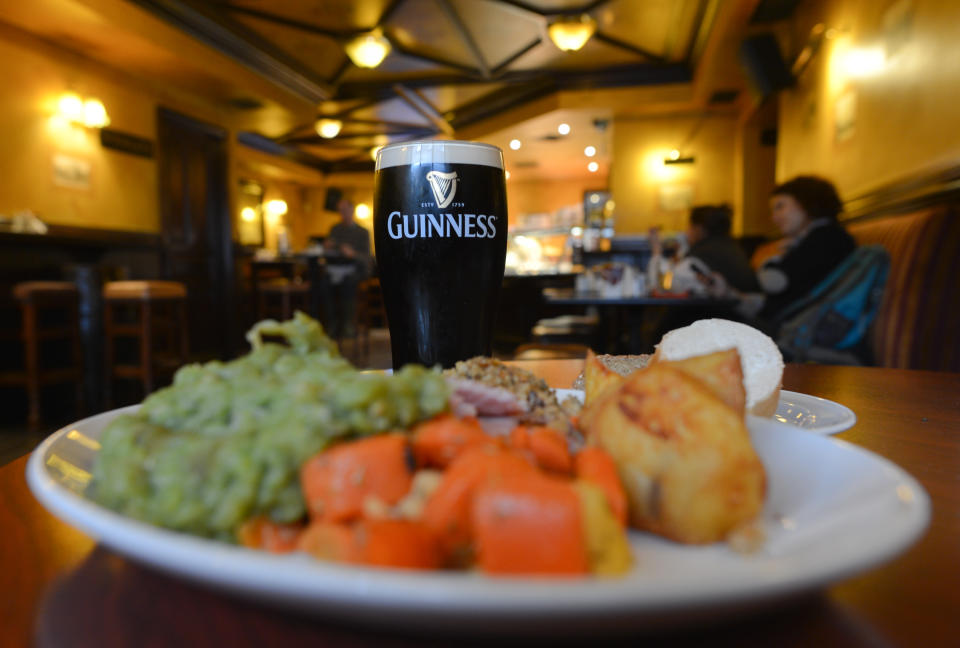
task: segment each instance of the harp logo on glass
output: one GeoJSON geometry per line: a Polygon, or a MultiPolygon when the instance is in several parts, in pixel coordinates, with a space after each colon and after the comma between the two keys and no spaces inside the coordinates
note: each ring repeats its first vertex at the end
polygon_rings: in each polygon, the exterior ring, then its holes
{"type": "Polygon", "coordinates": [[[433,193],[438,210],[450,206],[455,196],[459,180],[456,171],[449,172],[430,171],[425,176],[433,193]]]}

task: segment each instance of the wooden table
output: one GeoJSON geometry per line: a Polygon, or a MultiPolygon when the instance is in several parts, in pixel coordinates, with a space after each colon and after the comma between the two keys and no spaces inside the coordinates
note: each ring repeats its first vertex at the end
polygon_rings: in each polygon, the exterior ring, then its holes
{"type": "MultiPolygon", "coordinates": [[[[773,610],[712,627],[689,628],[662,636],[625,639],[615,643],[632,646],[663,642],[673,646],[701,645],[726,646],[956,646],[960,638],[960,374],[807,365],[787,367],[783,387],[843,402],[858,414],[858,425],[839,436],[891,459],[915,476],[932,497],[933,512],[930,530],[913,548],[890,564],[773,610]]],[[[127,561],[53,518],[35,501],[25,484],[25,457],[0,468],[0,530],[0,572],[3,576],[0,598],[0,646],[120,646],[345,646],[434,646],[463,645],[465,641],[392,635],[284,613],[194,586],[127,561]]],[[[579,360],[548,360],[519,363],[547,379],[553,386],[568,387],[583,366],[579,360]]]]}

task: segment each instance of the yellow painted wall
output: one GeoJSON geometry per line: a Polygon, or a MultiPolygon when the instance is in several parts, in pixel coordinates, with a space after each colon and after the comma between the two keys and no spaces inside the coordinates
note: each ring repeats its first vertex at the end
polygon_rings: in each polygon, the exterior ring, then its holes
{"type": "Polygon", "coordinates": [[[112,78],[90,62],[64,52],[58,56],[52,54],[52,48],[38,47],[5,33],[0,42],[0,56],[4,69],[4,90],[0,95],[0,176],[3,180],[3,189],[0,193],[0,215],[28,208],[49,224],[154,232],[158,230],[157,177],[154,160],[102,149],[98,131],[62,123],[52,118],[59,94],[67,90],[99,98],[106,106],[114,129],[155,140],[156,103],[143,93],[112,78]],[[63,154],[86,161],[91,165],[90,189],[72,189],[53,185],[53,161],[54,154],[63,154]]]}
{"type": "Polygon", "coordinates": [[[508,217],[511,223],[523,228],[524,217],[531,214],[553,213],[562,208],[581,205],[585,191],[597,190],[605,191],[607,187],[607,178],[597,175],[584,178],[570,178],[561,180],[539,179],[522,180],[513,178],[507,181],[508,217]]]}
{"type": "Polygon", "coordinates": [[[739,212],[734,187],[735,144],[737,121],[734,115],[689,115],[676,117],[640,118],[615,118],[613,125],[613,155],[609,186],[616,205],[616,228],[618,233],[644,233],[654,224],[673,231],[685,229],[688,210],[662,209],[660,201],[661,186],[690,186],[693,192],[693,204],[728,202],[739,212]],[[695,156],[694,164],[666,165],[662,161],[674,148],[680,148],[682,154],[695,156]]]}
{"type": "MultiPolygon", "coordinates": [[[[31,210],[48,224],[146,232],[159,232],[157,158],[144,158],[101,147],[99,131],[65,123],[54,117],[58,97],[69,90],[85,97],[96,97],[104,103],[111,121],[110,128],[151,140],[156,147],[156,110],[162,106],[229,130],[228,150],[232,160],[235,147],[230,126],[231,114],[171,88],[153,88],[147,80],[133,77],[5,25],[0,25],[0,60],[3,66],[4,90],[0,95],[0,214],[8,216],[18,210],[31,210]],[[86,161],[91,167],[89,188],[58,187],[53,180],[53,156],[59,154],[86,161]]],[[[236,177],[231,165],[231,178],[236,177]]]]}
{"type": "Polygon", "coordinates": [[[957,26],[960,22],[960,4],[952,0],[927,0],[868,2],[857,0],[817,0],[802,4],[791,26],[793,42],[799,45],[818,21],[838,31],[836,38],[829,39],[799,81],[797,88],[781,93],[780,136],[777,159],[777,178],[782,181],[801,173],[817,173],[833,180],[844,198],[853,198],[886,183],[922,171],[960,162],[960,129],[957,125],[957,108],[960,104],[960,58],[957,54],[957,26]],[[882,48],[887,60],[881,72],[861,79],[851,76],[844,64],[852,47],[882,48]],[[838,140],[835,131],[837,105],[852,98],[854,125],[850,138],[838,140]],[[903,8],[907,9],[906,29],[896,29],[894,16],[903,8]]]}

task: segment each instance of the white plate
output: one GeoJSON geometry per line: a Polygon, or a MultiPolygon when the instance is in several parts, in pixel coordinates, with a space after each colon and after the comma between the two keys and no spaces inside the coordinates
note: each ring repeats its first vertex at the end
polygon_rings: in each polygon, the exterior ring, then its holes
{"type": "Polygon", "coordinates": [[[101,507],[84,497],[83,491],[103,427],[123,409],[85,419],[52,435],[30,456],[27,479],[36,497],[54,514],[128,557],[182,576],[275,605],[364,623],[431,631],[523,633],[612,632],[619,629],[683,624],[767,605],[788,596],[820,588],[892,559],[916,541],[928,525],[931,508],[927,494],[913,478],[890,462],[859,447],[768,420],[750,420],[753,441],[767,469],[769,491],[762,521],[768,539],[759,554],[739,555],[724,545],[685,547],[644,533],[630,533],[636,567],[620,579],[508,579],[469,574],[363,568],[322,563],[305,556],[277,556],[176,533],[132,520],[101,507]]]}
{"type": "MultiPolygon", "coordinates": [[[[801,428],[809,432],[824,435],[836,434],[852,427],[857,420],[854,412],[845,406],[830,400],[787,390],[781,390],[778,407],[772,418],[777,421],[801,428]]],[[[583,390],[556,389],[559,399],[571,396],[583,401],[583,390]]]]}
{"type": "Polygon", "coordinates": [[[838,433],[848,429],[854,425],[857,419],[855,413],[847,407],[833,401],[806,394],[785,390],[781,390],[777,411],[773,418],[778,421],[799,427],[811,432],[826,435],[838,433]]]}

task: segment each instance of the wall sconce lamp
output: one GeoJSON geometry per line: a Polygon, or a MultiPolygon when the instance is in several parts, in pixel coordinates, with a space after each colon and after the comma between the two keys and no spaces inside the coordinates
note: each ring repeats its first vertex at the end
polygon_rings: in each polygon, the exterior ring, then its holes
{"type": "Polygon", "coordinates": [[[288,211],[288,206],[285,200],[275,199],[266,202],[264,207],[267,217],[268,224],[274,225],[278,223],[281,216],[285,215],[288,211]]]}
{"type": "Polygon", "coordinates": [[[90,128],[104,128],[110,124],[110,119],[104,105],[98,98],[83,98],[74,92],[66,92],[58,98],[57,109],[58,115],[67,122],[84,126],[90,128]]]}
{"type": "Polygon", "coordinates": [[[375,68],[380,65],[391,49],[390,41],[383,35],[381,28],[377,28],[372,31],[358,36],[345,43],[345,51],[349,58],[356,66],[364,68],[375,68]]]}
{"type": "Polygon", "coordinates": [[[678,149],[674,149],[664,158],[663,163],[667,165],[674,164],[690,164],[694,163],[695,159],[693,156],[682,156],[678,149]]]}
{"type": "Polygon", "coordinates": [[[569,16],[561,18],[549,25],[547,29],[551,41],[560,49],[564,51],[578,51],[586,44],[596,31],[596,20],[588,14],[583,14],[579,16],[569,16]]]}

